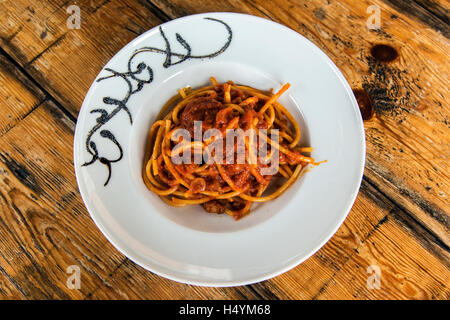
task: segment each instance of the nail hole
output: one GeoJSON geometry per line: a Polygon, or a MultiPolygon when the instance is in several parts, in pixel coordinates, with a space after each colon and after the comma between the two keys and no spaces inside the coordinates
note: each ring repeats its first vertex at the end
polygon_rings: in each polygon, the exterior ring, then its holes
{"type": "Polygon", "coordinates": [[[364,121],[370,120],[373,117],[374,113],[372,102],[367,92],[362,89],[353,89],[353,92],[358,103],[360,109],[361,115],[364,121]]]}
{"type": "Polygon", "coordinates": [[[374,46],[373,46],[370,51],[371,54],[377,61],[382,62],[389,62],[393,61],[398,57],[398,53],[396,49],[388,45],[382,44],[378,44],[374,46]]]}

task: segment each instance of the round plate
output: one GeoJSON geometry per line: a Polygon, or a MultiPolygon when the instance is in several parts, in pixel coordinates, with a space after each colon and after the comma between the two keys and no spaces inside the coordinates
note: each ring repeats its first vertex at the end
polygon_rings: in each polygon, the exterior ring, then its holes
{"type": "Polygon", "coordinates": [[[292,30],[274,22],[248,15],[229,13],[207,13],[176,19],[144,33],[126,46],[110,60],[97,77],[86,96],[77,121],[74,145],[74,161],[77,180],[83,200],[95,223],[114,246],[137,264],[164,277],[185,283],[209,286],[228,286],[249,284],[271,278],[293,268],[313,254],[334,234],[345,218],[355,200],[362,178],[365,155],[365,136],[359,109],[350,87],[341,73],[329,58],[311,42],[292,30]],[[302,129],[301,145],[314,147],[313,157],[318,161],[327,160],[324,164],[311,168],[279,198],[255,207],[247,217],[237,221],[226,215],[207,214],[199,205],[173,209],[145,188],[141,175],[147,133],[163,104],[181,88],[189,85],[194,88],[207,85],[212,75],[220,82],[231,80],[265,90],[277,90],[288,81],[292,86],[279,100],[296,118],[302,129]]]}

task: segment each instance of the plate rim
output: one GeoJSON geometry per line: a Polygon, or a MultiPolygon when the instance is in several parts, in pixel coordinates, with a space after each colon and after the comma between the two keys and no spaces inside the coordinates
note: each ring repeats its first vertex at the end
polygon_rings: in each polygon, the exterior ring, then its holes
{"type": "MultiPolygon", "coordinates": [[[[170,280],[185,284],[208,287],[232,287],[253,284],[273,278],[282,274],[296,267],[308,259],[324,246],[335,234],[347,217],[358,195],[363,178],[366,159],[366,151],[365,130],[362,118],[360,116],[358,120],[360,148],[361,149],[360,160],[358,171],[358,182],[357,186],[349,198],[340,219],[335,221],[333,227],[327,236],[323,236],[316,246],[310,249],[308,254],[302,256],[291,261],[271,272],[266,272],[255,277],[244,280],[192,280],[181,277],[165,272],[156,265],[150,267],[138,257],[132,253],[131,254],[117,244],[114,235],[110,234],[106,227],[95,217],[94,211],[89,204],[87,192],[80,187],[81,175],[79,166],[76,165],[79,161],[80,156],[76,150],[79,143],[79,138],[81,126],[77,120],[74,132],[73,153],[75,175],[77,182],[78,189],[84,204],[91,218],[99,230],[114,247],[117,250],[127,258],[146,270],[170,280]]],[[[85,102],[94,90],[96,80],[104,69],[115,57],[138,41],[144,38],[161,26],[164,26],[175,21],[186,20],[198,17],[211,15],[218,16],[239,16],[248,19],[256,19],[265,23],[274,24],[288,32],[293,33],[304,40],[306,44],[312,48],[316,53],[320,55],[339,79],[349,97],[354,110],[359,112],[359,108],[357,102],[350,85],[345,77],[330,57],[315,44],[310,40],[296,31],[280,23],[261,17],[248,14],[231,12],[206,12],[180,17],[157,25],[130,41],[121,48],[104,64],[87,91],[83,100],[77,119],[88,107],[85,102]]]]}

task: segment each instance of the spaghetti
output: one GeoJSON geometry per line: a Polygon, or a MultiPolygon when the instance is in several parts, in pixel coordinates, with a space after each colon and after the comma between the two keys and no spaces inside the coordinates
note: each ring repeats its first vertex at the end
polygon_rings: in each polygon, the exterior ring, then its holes
{"type": "MultiPolygon", "coordinates": [[[[220,84],[211,76],[212,84],[199,89],[183,88],[163,106],[157,120],[150,129],[143,169],[143,178],[147,187],[169,205],[180,207],[199,204],[209,213],[226,213],[237,220],[249,213],[252,203],[269,201],[279,196],[298,179],[303,168],[309,164],[316,164],[314,159],[304,154],[312,152],[312,147],[298,147],[301,136],[301,130],[294,118],[277,100],[291,85],[287,84],[275,93],[259,90],[248,86],[236,85],[232,81],[220,84]],[[201,137],[209,129],[215,129],[227,137],[228,131],[237,129],[248,130],[253,133],[243,138],[242,161],[235,163],[225,161],[225,157],[230,156],[229,150],[222,154],[210,148],[218,138],[212,137],[201,140],[187,141],[177,137],[177,130],[181,129],[195,137],[195,121],[201,121],[201,137]],[[174,156],[187,155],[188,160],[195,160],[196,155],[208,154],[210,161],[206,161],[202,156],[200,162],[191,161],[180,163],[173,161],[174,156]],[[269,185],[276,175],[285,181],[273,192],[267,194],[269,185]],[[268,160],[275,160],[278,164],[275,172],[268,174],[263,173],[268,167],[268,160]],[[255,150],[259,150],[264,147],[268,150],[265,155],[256,154],[255,150]],[[276,139],[271,135],[277,131],[276,139]]],[[[238,155],[230,155],[234,161],[239,155],[237,143],[233,140],[233,151],[238,155]]]]}

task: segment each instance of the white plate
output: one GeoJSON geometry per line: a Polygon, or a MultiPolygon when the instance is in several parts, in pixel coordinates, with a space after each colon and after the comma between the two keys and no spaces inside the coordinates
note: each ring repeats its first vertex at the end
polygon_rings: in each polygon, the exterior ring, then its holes
{"type": "Polygon", "coordinates": [[[162,276],[185,283],[209,286],[229,286],[249,284],[271,278],[294,267],[312,255],[332,236],[344,220],[356,197],[362,177],[365,157],[365,141],[363,125],[358,107],[350,87],[341,73],[329,58],[312,43],[294,31],[271,21],[247,15],[230,13],[208,13],[185,17],[168,22],[141,35],[126,46],[110,60],[97,77],[86,96],[77,121],[74,145],[74,160],[76,175],[82,197],[95,223],[115,247],[132,260],[143,267],[162,276]],[[279,198],[259,206],[248,216],[236,222],[230,216],[208,214],[199,205],[181,209],[168,206],[146,188],[140,176],[147,132],[162,106],[178,89],[187,85],[194,87],[206,85],[210,76],[214,76],[221,82],[231,80],[261,89],[279,89],[281,84],[289,82],[291,87],[280,100],[300,123],[303,133],[302,144],[314,147],[313,157],[317,160],[328,160],[325,164],[312,168],[279,198]]]}

